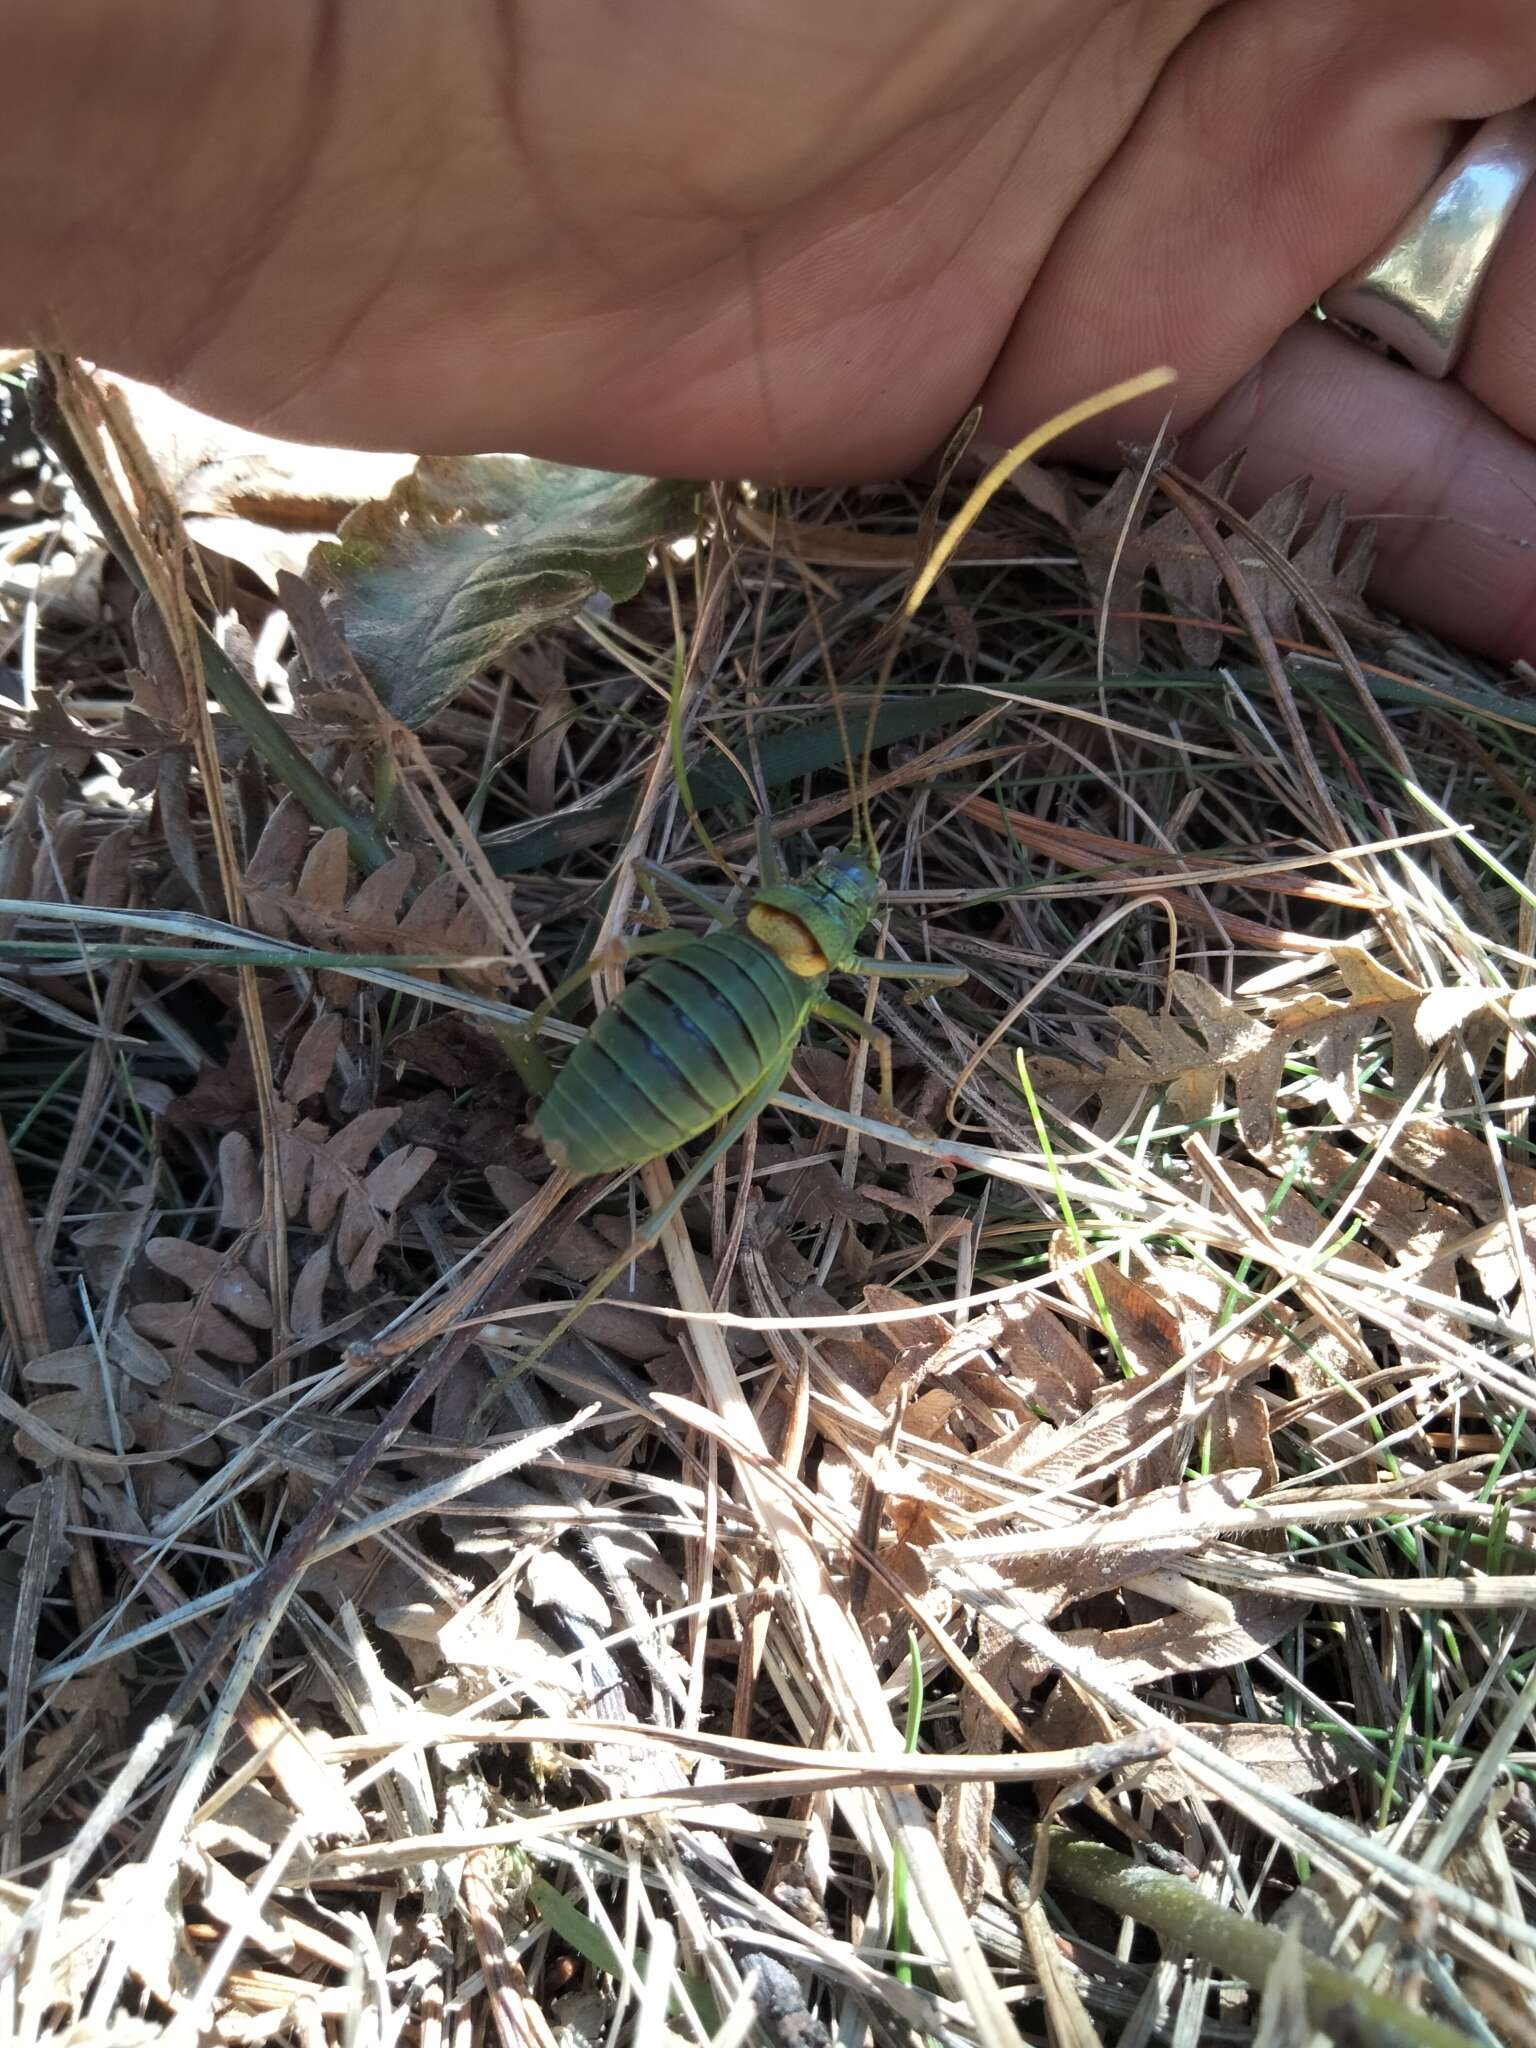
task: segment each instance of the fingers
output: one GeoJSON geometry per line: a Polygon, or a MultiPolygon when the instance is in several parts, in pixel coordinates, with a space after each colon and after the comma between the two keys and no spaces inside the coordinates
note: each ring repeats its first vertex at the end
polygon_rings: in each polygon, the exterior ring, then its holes
{"type": "Polygon", "coordinates": [[[1376,355],[1315,322],[1288,331],[1262,364],[1211,409],[1180,443],[1183,466],[1202,471],[1236,448],[1248,449],[1238,495],[1250,508],[1300,474],[1314,477],[1314,506],[1341,491],[1354,515],[1378,522],[1378,565],[1371,592],[1377,601],[1472,649],[1505,658],[1536,658],[1536,448],[1456,382],[1437,383],[1376,355]]]}
{"type": "MultiPolygon", "coordinates": [[[[1018,318],[984,396],[990,440],[1007,441],[1018,411],[1044,416],[1072,398],[1162,361],[1179,371],[1174,427],[1199,418],[1256,362],[1325,288],[1378,245],[1432,180],[1452,147],[1457,129],[1408,64],[1411,34],[1396,53],[1360,31],[1368,9],[1327,0],[1294,0],[1279,8],[1242,0],[1206,19],[1181,47],[1125,142],[1064,225],[1018,318]]],[[[1163,411],[1156,399],[1108,424],[1099,451],[1127,435],[1148,435],[1163,411]]]]}
{"type": "Polygon", "coordinates": [[[1379,550],[1373,593],[1380,601],[1468,647],[1506,658],[1536,658],[1536,195],[1529,191],[1495,251],[1456,378],[1441,385],[1393,364],[1312,323],[1294,330],[1184,438],[1184,458],[1204,467],[1239,445],[1250,449],[1241,488],[1249,506],[1300,473],[1314,475],[1317,501],[1342,490],[1357,514],[1378,520],[1379,550]]]}
{"type": "Polygon", "coordinates": [[[1501,419],[1525,437],[1536,439],[1536,188],[1529,188],[1496,248],[1473,314],[1469,339],[1457,372],[1459,381],[1501,419]]]}
{"type": "MultiPolygon", "coordinates": [[[[1173,422],[1187,467],[1205,467],[1240,445],[1250,450],[1241,488],[1250,505],[1302,473],[1317,478],[1317,501],[1342,490],[1355,514],[1380,521],[1378,599],[1471,646],[1504,656],[1536,654],[1536,416],[1536,197],[1525,202],[1501,245],[1458,384],[1442,385],[1394,366],[1303,317],[1318,294],[1386,240],[1452,152],[1462,119],[1479,118],[1536,91],[1536,35],[1499,0],[1465,0],[1452,37],[1442,8],[1405,0],[1394,6],[1338,8],[1335,0],[1241,1],[1208,17],[1183,46],[1127,142],[1064,226],[984,392],[986,440],[999,445],[1071,399],[1163,360],[1180,372],[1173,422]]],[[[1164,410],[1157,397],[1106,419],[1076,441],[1076,451],[1103,460],[1126,438],[1150,438],[1164,410]]]]}

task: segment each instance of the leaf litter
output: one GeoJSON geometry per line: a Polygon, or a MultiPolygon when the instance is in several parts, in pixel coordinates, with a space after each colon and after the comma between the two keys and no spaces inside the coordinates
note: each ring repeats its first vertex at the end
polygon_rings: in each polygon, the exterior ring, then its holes
{"type": "MultiPolygon", "coordinates": [[[[1528,1605],[1536,1161],[1530,1153],[1529,695],[1368,613],[1368,537],[1294,487],[1231,532],[1230,569],[1139,465],[1111,486],[1038,468],[974,530],[892,656],[874,757],[893,949],[968,968],[945,999],[877,1003],[896,1046],[892,1108],[837,1031],[812,1027],[785,1095],[618,1283],[521,1374],[535,1335],[624,1249],[663,1185],[656,1169],[558,1214],[508,1038],[519,1015],[583,956],[637,853],[718,884],[673,770],[664,717],[682,630],[682,730],[715,845],[745,846],[756,775],[794,867],[836,837],[847,784],[820,744],[829,657],[851,725],[875,707],[875,656],[931,515],[905,487],[771,499],[491,458],[425,462],[369,500],[306,496],[279,448],[232,446],[135,395],[141,443],[196,535],[161,559],[327,787],[290,787],[260,732],[220,712],[200,743],[179,640],[134,602],[104,549],[98,609],[47,583],[16,703],[0,711],[0,982],[7,1670],[0,1944],[31,2039],[126,2040],[140,2024],[232,2041],[437,2040],[445,2027],[572,2044],[631,2036],[999,2040],[1005,2008],[1029,2039],[1272,2039],[1285,1989],[1128,1947],[1046,1820],[1310,1934],[1321,1957],[1401,1993],[1410,2039],[1522,2039],[1531,2026],[1528,1605]],[[1374,706],[1459,829],[1454,862],[1335,664],[1243,646],[1241,615],[1290,644],[1312,631],[1277,554],[1369,653],[1374,706]],[[631,819],[498,880],[498,850],[644,787],[631,819]],[[224,832],[253,965],[219,959],[224,832]],[[58,921],[69,905],[161,915],[179,935],[58,921]],[[300,585],[282,539],[342,522],[300,585]]],[[[88,548],[92,506],[23,461],[8,517],[88,548]]]]}

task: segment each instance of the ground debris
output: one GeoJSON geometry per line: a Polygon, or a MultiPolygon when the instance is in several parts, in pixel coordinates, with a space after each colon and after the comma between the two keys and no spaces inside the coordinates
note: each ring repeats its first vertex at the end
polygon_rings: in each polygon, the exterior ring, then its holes
{"type": "MultiPolygon", "coordinates": [[[[1517,1928],[1531,1852],[1526,1772],[1536,1160],[1530,1145],[1529,705],[1444,652],[1395,641],[1393,686],[1252,651],[1197,522],[1137,466],[1111,486],[1035,469],[947,564],[943,597],[891,641],[884,578],[911,571],[939,513],[906,487],[771,500],[484,457],[321,476],[299,451],[233,445],[132,391],[124,418],[74,370],[58,388],[72,490],[20,468],[0,600],[0,1502],[0,1632],[6,1664],[0,1943],[35,2040],[129,2042],[183,2022],[222,2042],[698,2039],[979,2040],[991,1990],[1032,2039],[1143,2038],[1181,1981],[1187,2038],[1256,2042],[1291,2008],[1157,1958],[1036,1860],[1049,1818],[1275,1920],[1317,1919],[1346,1967],[1400,1964],[1437,2010],[1529,2019],[1517,1928]],[[540,1076],[523,1017],[592,950],[658,926],[635,892],[639,855],[694,885],[666,914],[685,930],[756,882],[755,799],[791,863],[855,835],[864,725],[887,900],[865,943],[965,968],[961,986],[871,996],[890,1071],[843,1014],[810,1024],[774,1106],[698,1186],[665,1236],[619,1268],[661,1180],[563,1187],[528,1127],[540,1076]],[[1402,747],[1485,864],[1471,889],[1447,833],[1392,766],[1402,747]],[[603,1273],[611,1280],[546,1350],[538,1338],[603,1273]],[[1276,753],[1284,699],[1315,758],[1276,753]],[[126,561],[98,539],[115,489],[126,561]],[[309,533],[342,535],[303,580],[309,533]]],[[[1221,528],[1271,634],[1300,630],[1293,572],[1380,654],[1360,596],[1369,539],[1292,490],[1221,528]]],[[[549,1005],[541,1044],[555,1061],[592,1014],[583,987],[549,1005]]]]}

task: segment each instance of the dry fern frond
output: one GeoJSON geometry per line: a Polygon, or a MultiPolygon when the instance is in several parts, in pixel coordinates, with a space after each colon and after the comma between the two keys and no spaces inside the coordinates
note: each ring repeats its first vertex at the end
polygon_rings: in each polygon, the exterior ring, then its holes
{"type": "Polygon", "coordinates": [[[886,2041],[1157,2028],[1195,2040],[1253,2030],[1230,1979],[1081,1940],[1053,1866],[1019,1933],[1042,1806],[1077,1799],[1146,1857],[1209,1856],[1244,1899],[1296,1909],[1328,1884],[1331,1930],[1407,1915],[1437,1960],[1424,1997],[1522,1995],[1517,1957],[1530,1587],[1529,1313],[1536,1193],[1526,1084],[1536,1003],[1526,686],[1400,639],[1374,665],[1288,668],[1283,641],[1315,634],[1295,584],[1351,617],[1370,537],[1292,485],[1245,524],[1171,470],[1133,466],[1106,494],[1036,470],[993,532],[974,531],[899,642],[886,627],[937,526],[905,487],[778,507],[729,501],[636,597],[478,667],[415,742],[388,721],[315,592],[148,548],[267,706],[259,749],[167,653],[110,568],[97,625],[1,617],[0,761],[0,897],[36,900],[0,933],[0,1250],[39,1278],[24,1316],[0,1285],[12,1441],[0,1444],[0,1630],[9,1625],[5,1842],[27,1883],[0,1889],[0,1941],[22,1957],[18,2009],[35,2034],[151,2016],[225,2042],[492,2035],[507,2018],[542,2043],[658,2034],[742,2027],[811,2045],[861,2028],[886,2041]],[[530,1364],[551,1312],[616,1265],[664,1180],[566,1193],[524,1127],[526,1090],[494,1040],[433,999],[432,974],[493,992],[575,970],[639,855],[710,883],[695,823],[744,860],[758,793],[795,870],[865,798],[891,890],[888,952],[962,964],[965,985],[878,1012],[894,1034],[897,1120],[823,1019],[807,1026],[785,1094],[609,1291],[530,1364]],[[1045,1160],[993,1048],[1022,1037],[1072,1057],[1031,1067],[1074,1121],[1045,1160]],[[255,964],[231,971],[184,912],[208,898],[221,806],[238,875],[219,916],[250,927],[255,964]],[[341,971],[351,953],[434,959],[418,999],[341,971]],[[173,1691],[185,1744],[122,1764],[173,1691]],[[1488,854],[1473,889],[1445,888],[1450,837],[1488,854]],[[693,803],[679,802],[663,705],[675,696],[693,803]],[[905,1934],[887,1912],[898,1853],[912,1880],[905,1934]],[[1100,614],[1133,684],[1097,672],[1100,614]],[[262,964],[296,937],[329,959],[262,964]],[[1055,1745],[1106,1744],[1064,1771],[1055,1745]]]}
{"type": "MultiPolygon", "coordinates": [[[[311,841],[308,824],[298,807],[286,802],[275,811],[249,864],[244,886],[251,923],[274,939],[295,936],[315,948],[371,954],[430,955],[464,962],[452,972],[465,984],[487,992],[508,986],[509,973],[484,961],[491,942],[485,919],[451,874],[439,874],[417,892],[418,862],[403,852],[355,883],[346,832],[335,827],[311,841]]],[[[344,1008],[356,999],[357,983],[343,972],[322,972],[318,980],[325,999],[344,1008]]],[[[428,984],[440,978],[438,967],[418,966],[412,972],[428,984]]]]}
{"type": "MultiPolygon", "coordinates": [[[[1031,1060],[1031,1074],[1048,1098],[1067,1115],[1097,1101],[1096,1135],[1111,1135],[1127,1127],[1154,1094],[1162,1094],[1173,1116],[1189,1124],[1205,1124],[1224,1106],[1230,1086],[1242,1137],[1253,1150],[1265,1153],[1275,1141],[1278,1101],[1287,1063],[1304,1055],[1313,1063],[1331,1109],[1344,1121],[1356,1116],[1360,1103],[1360,1063],[1373,1036],[1384,1031],[1391,1046],[1391,1084],[1406,1094],[1422,1080],[1438,1043],[1456,1023],[1464,1030],[1474,1066],[1481,1065],[1502,1027],[1495,1000],[1487,996],[1448,1022],[1442,991],[1425,989],[1388,968],[1359,946],[1340,945],[1327,956],[1329,978],[1343,995],[1322,988],[1280,1001],[1265,998],[1235,1003],[1203,979],[1180,968],[1171,977],[1171,995],[1190,1019],[1187,1027],[1169,1009],[1156,1015],[1118,1005],[1108,1015],[1137,1050],[1121,1043],[1097,1074],[1055,1057],[1031,1060]]],[[[1447,1075],[1446,1098],[1453,1106],[1464,1097],[1464,1075],[1453,1066],[1447,1075]]]]}
{"type": "MultiPolygon", "coordinates": [[[[392,1237],[399,1208],[437,1160],[435,1150],[424,1145],[402,1144],[371,1167],[368,1162],[405,1113],[403,1106],[382,1106],[361,1112],[335,1132],[313,1118],[295,1118],[288,1103],[289,1115],[280,1134],[281,1183],[286,1213],[291,1221],[303,1216],[309,1230],[322,1238],[334,1229],[336,1265],[354,1293],[368,1286],[380,1254],[392,1237]]],[[[227,1183],[244,1191],[240,1207],[226,1211],[226,1221],[240,1227],[254,1227],[259,1217],[257,1166],[254,1151],[244,1133],[235,1132],[225,1139],[223,1150],[227,1183]]],[[[300,1070],[300,1085],[307,1086],[316,1069],[300,1070]]]]}
{"type": "MultiPolygon", "coordinates": [[[[1127,468],[1093,505],[1077,507],[1069,529],[1095,601],[1109,608],[1106,654],[1116,674],[1133,674],[1142,663],[1143,580],[1148,571],[1155,573],[1164,592],[1184,659],[1197,668],[1213,667],[1221,658],[1230,638],[1223,626],[1223,577],[1183,513],[1176,508],[1150,519],[1147,508],[1156,495],[1139,468],[1127,468]]],[[[1332,497],[1309,524],[1306,518],[1313,483],[1302,476],[1279,490],[1250,516],[1247,523],[1295,565],[1318,600],[1341,623],[1357,627],[1370,621],[1363,595],[1374,557],[1376,532],[1369,523],[1348,524],[1344,499],[1332,497]]],[[[1233,540],[1234,554],[1270,628],[1280,640],[1301,635],[1296,597],[1244,539],[1233,540]]],[[[1205,479],[1205,488],[1220,500],[1230,498],[1244,460],[1240,452],[1226,459],[1205,479]]]]}
{"type": "MultiPolygon", "coordinates": [[[[24,1383],[35,1391],[25,1404],[30,1418],[70,1444],[103,1450],[128,1449],[138,1444],[137,1421],[149,1395],[165,1387],[173,1369],[155,1345],[129,1326],[119,1325],[108,1334],[101,1351],[89,1342],[68,1346],[27,1362],[23,1367],[24,1383]]],[[[61,1452],[44,1438],[32,1437],[23,1425],[14,1442],[17,1453],[45,1469],[57,1464],[61,1452]]]]}

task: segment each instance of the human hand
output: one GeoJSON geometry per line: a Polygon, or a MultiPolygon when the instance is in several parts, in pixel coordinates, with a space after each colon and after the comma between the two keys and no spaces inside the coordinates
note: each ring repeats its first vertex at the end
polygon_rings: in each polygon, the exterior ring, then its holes
{"type": "MultiPolygon", "coordinates": [[[[1451,150],[1459,124],[1536,96],[1536,24],[1517,0],[1109,0],[719,0],[709,9],[657,0],[642,13],[585,0],[423,7],[415,0],[201,1],[54,0],[7,23],[14,114],[0,143],[8,206],[0,231],[0,327],[162,383],[207,409],[275,433],[424,451],[506,446],[612,468],[789,479],[887,475],[921,461],[980,396],[985,440],[1000,445],[1070,400],[1161,360],[1180,371],[1174,422],[1189,467],[1247,445],[1246,488],[1260,497],[1303,470],[1383,522],[1378,596],[1435,628],[1499,653],[1536,656],[1536,200],[1522,207],[1497,253],[1457,378],[1439,385],[1301,319],[1313,298],[1392,232],[1451,150]]],[[[1107,420],[1079,452],[1109,457],[1118,438],[1150,433],[1161,407],[1107,420]]]]}

